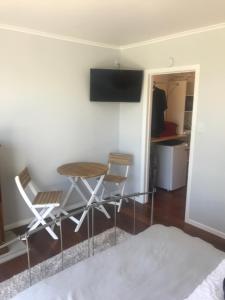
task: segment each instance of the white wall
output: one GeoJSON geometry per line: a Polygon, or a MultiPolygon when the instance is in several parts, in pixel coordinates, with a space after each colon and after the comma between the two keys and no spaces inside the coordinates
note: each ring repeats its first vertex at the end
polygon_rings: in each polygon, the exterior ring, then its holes
{"type": "Polygon", "coordinates": [[[24,166],[28,165],[32,175],[41,188],[57,187],[65,190],[68,186],[68,180],[57,174],[56,169],[61,164],[72,161],[93,161],[106,162],[109,151],[117,150],[118,142],[119,104],[113,103],[94,103],[89,101],[89,68],[94,67],[113,67],[115,59],[118,59],[119,52],[114,50],[72,43],[10,31],[0,30],[0,115],[0,142],[3,146],[1,151],[2,186],[3,192],[5,224],[10,224],[27,218],[31,216],[17,192],[14,181],[14,177],[24,166]]]}
{"type": "MultiPolygon", "coordinates": [[[[53,187],[67,189],[68,181],[57,174],[56,169],[62,163],[78,160],[93,160],[106,162],[108,151],[118,150],[135,154],[134,166],[127,191],[140,191],[142,178],[140,161],[142,140],[143,103],[95,103],[89,102],[89,67],[113,67],[115,59],[119,57],[119,51],[72,43],[10,31],[0,30],[1,45],[0,50],[0,142],[3,146],[0,151],[1,157],[2,184],[4,201],[5,223],[10,224],[31,217],[16,189],[13,177],[27,164],[35,180],[43,189],[53,187]]],[[[225,209],[225,141],[224,137],[225,125],[224,111],[225,107],[225,29],[208,32],[152,44],[122,51],[122,67],[151,69],[168,67],[170,55],[175,58],[175,66],[200,64],[200,84],[197,123],[199,130],[196,135],[190,208],[190,219],[225,233],[224,213],[225,209]]]]}
{"type": "MultiPolygon", "coordinates": [[[[190,205],[190,213],[189,217],[196,222],[208,226],[214,231],[225,233],[225,134],[225,83],[225,29],[217,30],[156,43],[129,49],[122,50],[122,66],[147,69],[166,68],[169,64],[169,57],[173,56],[175,60],[175,66],[184,66],[200,64],[200,74],[199,97],[197,117],[197,129],[196,138],[194,146],[194,156],[193,160],[194,164],[191,186],[190,205]]],[[[138,104],[121,104],[120,109],[120,118],[119,137],[120,149],[135,153],[135,166],[133,180],[130,186],[139,191],[141,187],[140,177],[142,176],[140,166],[142,139],[143,101],[138,104]]]]}

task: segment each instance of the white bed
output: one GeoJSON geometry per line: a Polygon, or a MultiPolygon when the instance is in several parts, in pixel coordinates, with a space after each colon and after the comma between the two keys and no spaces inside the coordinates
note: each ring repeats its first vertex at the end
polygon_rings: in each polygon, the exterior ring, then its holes
{"type": "Polygon", "coordinates": [[[225,277],[225,260],[223,260],[217,267],[215,270],[210,273],[207,277],[193,292],[186,300],[197,300],[201,299],[208,300],[220,300],[224,299],[224,292],[222,288],[222,284],[225,277]]]}
{"type": "Polygon", "coordinates": [[[33,300],[37,299],[48,300],[123,300],[170,300],[183,299],[189,296],[193,291],[219,264],[225,257],[224,253],[216,249],[209,244],[197,238],[194,238],[173,227],[168,227],[161,225],[153,225],[148,229],[141,233],[132,237],[118,245],[85,260],[53,276],[38,283],[14,297],[13,300],[33,300]]]}

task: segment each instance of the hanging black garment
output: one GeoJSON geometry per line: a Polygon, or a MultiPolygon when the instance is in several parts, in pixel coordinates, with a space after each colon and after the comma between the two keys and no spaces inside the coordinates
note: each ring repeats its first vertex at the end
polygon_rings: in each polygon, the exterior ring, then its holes
{"type": "Polygon", "coordinates": [[[167,104],[166,95],[165,91],[156,87],[155,87],[153,92],[152,109],[152,118],[151,133],[152,137],[158,137],[162,133],[165,128],[164,119],[164,112],[167,108],[167,104]]]}

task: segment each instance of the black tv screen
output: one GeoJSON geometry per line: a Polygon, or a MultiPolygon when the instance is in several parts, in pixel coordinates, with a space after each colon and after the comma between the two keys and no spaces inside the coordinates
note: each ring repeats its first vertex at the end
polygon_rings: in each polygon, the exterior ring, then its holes
{"type": "Polygon", "coordinates": [[[139,70],[124,70],[102,69],[90,69],[90,101],[115,102],[139,102],[141,97],[142,84],[143,78],[143,71],[139,70]]]}

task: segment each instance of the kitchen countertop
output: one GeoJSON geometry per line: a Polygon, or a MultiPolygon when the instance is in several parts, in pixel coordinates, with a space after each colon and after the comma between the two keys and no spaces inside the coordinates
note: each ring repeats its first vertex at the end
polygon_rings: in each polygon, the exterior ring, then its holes
{"type": "Polygon", "coordinates": [[[182,139],[186,138],[188,136],[185,134],[178,134],[180,135],[165,136],[163,137],[151,138],[151,142],[154,143],[165,141],[171,140],[182,139]]]}

